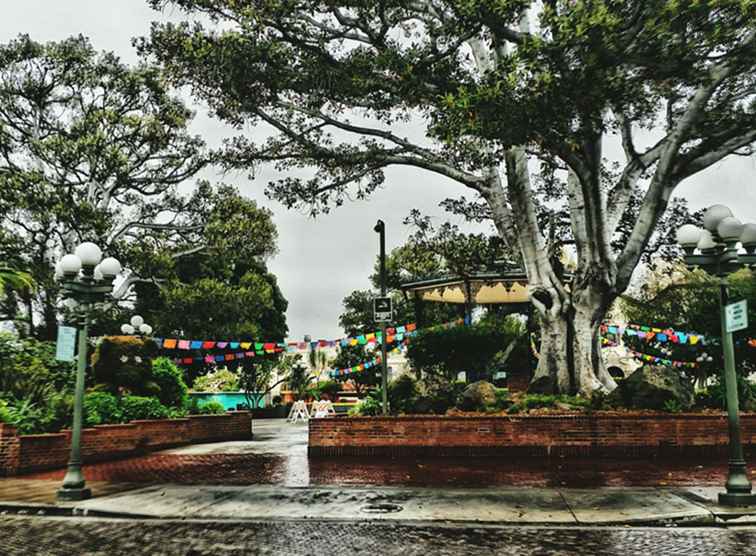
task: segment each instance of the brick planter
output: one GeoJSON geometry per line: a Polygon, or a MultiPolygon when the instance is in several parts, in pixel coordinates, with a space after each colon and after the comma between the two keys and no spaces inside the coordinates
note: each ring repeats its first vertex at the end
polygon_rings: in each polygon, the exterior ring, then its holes
{"type": "MultiPolygon", "coordinates": [[[[549,457],[587,456],[606,457],[640,457],[726,454],[728,439],[726,414],[648,414],[632,415],[595,413],[590,415],[563,415],[474,417],[418,416],[386,417],[364,417],[309,420],[309,454],[315,456],[393,456],[422,455],[443,456],[488,455],[549,457]]],[[[744,446],[756,446],[756,413],[741,415],[744,446]]]]}
{"type": "MultiPolygon", "coordinates": [[[[134,421],[127,424],[104,425],[83,429],[81,449],[84,462],[103,461],[140,454],[148,451],[194,443],[251,439],[251,414],[246,411],[237,411],[219,415],[200,415],[179,419],[146,420],[134,421]]],[[[65,467],[67,463],[70,449],[70,430],[51,434],[17,435],[15,427],[0,422],[0,476],[65,467]]]]}

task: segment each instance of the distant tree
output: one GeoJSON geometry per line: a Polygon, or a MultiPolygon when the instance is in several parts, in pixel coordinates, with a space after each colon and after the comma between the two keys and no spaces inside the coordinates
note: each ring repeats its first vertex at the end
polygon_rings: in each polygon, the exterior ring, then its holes
{"type": "Polygon", "coordinates": [[[18,295],[29,331],[44,339],[54,338],[58,314],[59,287],[53,279],[53,266],[59,257],[85,239],[94,241],[128,266],[132,261],[124,255],[123,244],[133,241],[135,234],[147,239],[152,232],[170,233],[179,238],[186,230],[173,219],[184,206],[174,188],[203,168],[202,141],[187,132],[192,113],[182,102],[168,93],[167,86],[158,69],[145,65],[129,67],[111,53],[98,53],[83,36],[45,44],[37,43],[25,35],[0,46],[0,258],[16,268],[26,268],[39,287],[18,295]]]}
{"type": "MultiPolygon", "coordinates": [[[[331,363],[333,369],[350,369],[355,366],[362,364],[375,358],[380,351],[378,348],[369,349],[364,345],[357,344],[353,346],[349,345],[339,347],[338,353],[331,363]]],[[[365,392],[369,388],[377,386],[380,382],[380,377],[377,371],[380,367],[375,367],[361,371],[338,376],[334,379],[342,382],[351,381],[357,395],[361,397],[365,392]]]]}
{"type": "MultiPolygon", "coordinates": [[[[716,279],[702,271],[691,271],[679,264],[661,266],[647,273],[636,297],[624,296],[620,303],[621,310],[629,322],[665,329],[671,328],[686,333],[695,333],[705,336],[705,342],[693,345],[689,342],[649,341],[635,337],[625,337],[623,342],[636,351],[671,360],[692,362],[698,365],[695,369],[680,368],[681,373],[698,380],[702,386],[706,378],[721,375],[723,370],[719,300],[719,285],[716,279]]],[[[756,280],[752,271],[746,269],[729,276],[730,294],[733,300],[744,299],[748,302],[749,322],[756,322],[756,280]]],[[[734,334],[736,361],[736,368],[741,375],[746,376],[756,371],[756,350],[748,342],[750,335],[748,329],[734,334]]]]}

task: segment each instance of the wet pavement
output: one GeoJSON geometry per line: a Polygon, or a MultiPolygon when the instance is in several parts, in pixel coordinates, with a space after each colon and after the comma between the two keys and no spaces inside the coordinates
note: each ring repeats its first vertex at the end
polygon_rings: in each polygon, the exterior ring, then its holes
{"type": "Polygon", "coordinates": [[[55,555],[85,554],[90,555],[231,555],[241,554],[291,556],[326,554],[330,556],[381,555],[421,556],[558,555],[615,556],[631,554],[671,556],[675,555],[724,556],[753,554],[756,546],[756,529],[678,528],[596,528],[448,526],[443,524],[407,525],[397,523],[298,521],[262,522],[133,521],[65,518],[7,517],[0,521],[0,554],[11,556],[32,554],[55,555]]]}
{"type": "MultiPolygon", "coordinates": [[[[456,458],[435,458],[421,457],[397,459],[370,457],[307,458],[307,424],[289,424],[282,420],[261,420],[254,423],[255,440],[194,445],[122,460],[84,465],[86,480],[117,483],[245,485],[274,484],[291,487],[327,485],[361,486],[461,487],[518,486],[583,488],[590,487],[720,486],[726,480],[727,468],[725,459],[710,460],[687,458],[683,460],[616,460],[556,459],[546,460],[537,458],[509,459],[500,456],[456,458]]],[[[61,481],[66,471],[60,470],[24,475],[20,479],[61,481]]],[[[0,480],[0,500],[8,498],[3,496],[4,480],[0,480]]],[[[751,474],[756,480],[756,469],[751,468],[751,474]]]]}

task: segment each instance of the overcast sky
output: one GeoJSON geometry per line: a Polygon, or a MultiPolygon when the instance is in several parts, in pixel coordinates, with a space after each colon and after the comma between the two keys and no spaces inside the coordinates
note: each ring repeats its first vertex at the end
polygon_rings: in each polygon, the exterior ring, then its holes
{"type": "MultiPolygon", "coordinates": [[[[343,297],[356,288],[366,288],[377,248],[377,238],[372,229],[377,217],[386,221],[388,250],[400,244],[408,232],[401,222],[413,207],[442,218],[443,213],[438,207],[439,201],[465,193],[463,186],[432,174],[409,168],[392,168],[387,173],[386,186],[368,201],[350,203],[326,215],[313,220],[295,211],[289,211],[265,198],[262,191],[266,180],[275,175],[270,171],[261,172],[255,181],[249,181],[245,175],[217,177],[238,186],[242,192],[272,210],[279,233],[279,253],[269,264],[290,304],[287,314],[291,337],[298,339],[307,334],[320,338],[334,338],[342,334],[337,322],[343,297]]],[[[135,62],[137,58],[130,41],[133,37],[147,34],[151,21],[161,19],[162,15],[149,9],[146,2],[139,0],[2,0],[0,22],[0,42],[6,42],[25,32],[38,41],[60,40],[75,34],[87,35],[96,49],[115,51],[126,62],[135,62]]],[[[695,209],[715,203],[729,204],[741,220],[756,221],[756,162],[754,158],[731,157],[683,183],[676,193],[687,198],[695,209]]],[[[230,130],[204,116],[202,107],[196,106],[199,115],[194,123],[194,132],[203,135],[210,144],[217,144],[230,130]]]]}

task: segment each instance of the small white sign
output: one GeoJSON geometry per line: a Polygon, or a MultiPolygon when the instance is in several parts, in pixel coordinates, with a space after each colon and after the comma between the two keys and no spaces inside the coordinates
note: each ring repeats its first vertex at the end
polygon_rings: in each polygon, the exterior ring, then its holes
{"type": "Polygon", "coordinates": [[[748,323],[747,300],[742,300],[735,303],[730,304],[725,307],[726,325],[726,331],[729,333],[734,332],[748,328],[748,323]]]}
{"type": "Polygon", "coordinates": [[[374,317],[374,322],[390,322],[392,319],[392,301],[390,297],[378,297],[373,299],[374,317]]]}
{"type": "Polygon", "coordinates": [[[77,332],[77,329],[73,327],[63,326],[59,326],[56,347],[56,359],[60,361],[71,362],[75,360],[75,348],[77,332]]]}

